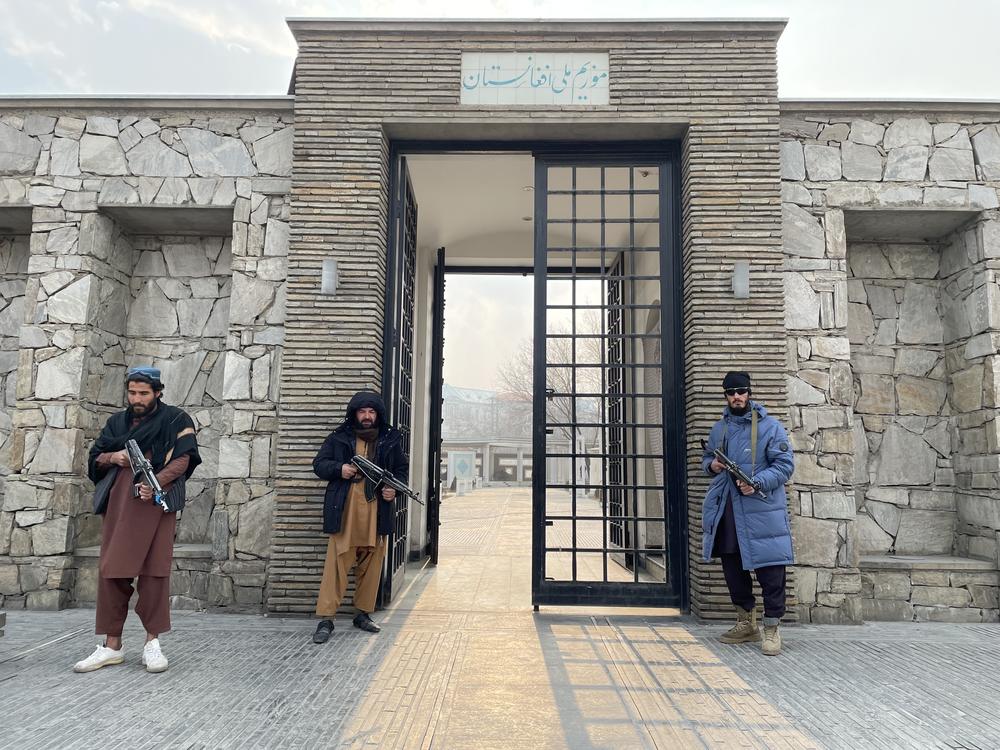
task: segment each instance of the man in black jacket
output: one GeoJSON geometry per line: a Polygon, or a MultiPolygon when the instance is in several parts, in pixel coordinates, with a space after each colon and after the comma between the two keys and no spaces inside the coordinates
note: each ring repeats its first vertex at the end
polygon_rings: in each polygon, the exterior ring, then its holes
{"type": "Polygon", "coordinates": [[[324,532],[330,535],[316,613],[321,618],[313,638],[315,643],[325,643],[334,629],[333,619],[347,588],[347,577],[351,567],[356,567],[357,583],[353,603],[358,612],[353,621],[355,627],[374,633],[381,629],[369,617],[374,609],[387,537],[393,528],[395,490],[375,484],[365,479],[350,461],[356,455],[362,455],[404,482],[408,480],[408,459],[403,450],[401,434],[387,423],[384,404],[380,394],[364,391],[356,394],[349,403],[345,421],[328,436],[313,462],[315,475],[328,481],[324,505],[324,532]]]}

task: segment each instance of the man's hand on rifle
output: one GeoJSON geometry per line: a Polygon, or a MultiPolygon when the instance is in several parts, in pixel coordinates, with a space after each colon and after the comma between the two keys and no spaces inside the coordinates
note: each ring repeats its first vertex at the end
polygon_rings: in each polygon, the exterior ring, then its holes
{"type": "Polygon", "coordinates": [[[755,488],[753,486],[746,483],[741,480],[737,479],[736,484],[738,488],[743,495],[750,495],[756,492],[755,488]]]}
{"type": "Polygon", "coordinates": [[[348,480],[353,479],[359,470],[351,463],[343,463],[341,473],[343,479],[348,480]]]}
{"type": "Polygon", "coordinates": [[[124,449],[110,454],[110,460],[112,464],[121,467],[130,467],[130,462],[127,450],[124,449]]]}
{"type": "Polygon", "coordinates": [[[139,494],[139,498],[144,502],[151,502],[153,499],[153,489],[148,485],[142,483],[137,485],[139,494]]]}
{"type": "Polygon", "coordinates": [[[710,465],[710,469],[713,473],[718,474],[725,470],[725,466],[718,458],[714,458],[710,465]]]}
{"type": "Polygon", "coordinates": [[[382,496],[383,500],[391,502],[395,498],[396,494],[396,490],[390,487],[383,487],[381,491],[382,496]]]}

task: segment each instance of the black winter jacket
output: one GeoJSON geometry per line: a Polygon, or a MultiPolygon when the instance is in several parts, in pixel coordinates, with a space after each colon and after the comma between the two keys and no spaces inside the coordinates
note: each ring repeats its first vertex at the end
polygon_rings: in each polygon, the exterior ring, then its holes
{"type": "MultiPolygon", "coordinates": [[[[402,434],[386,424],[384,403],[379,395],[371,392],[362,392],[355,395],[349,404],[345,421],[327,437],[313,462],[314,474],[329,482],[325,492],[323,532],[333,534],[340,531],[348,493],[351,482],[342,478],[341,469],[356,453],[356,441],[354,431],[356,409],[368,406],[375,408],[378,415],[379,434],[375,446],[373,461],[379,466],[386,469],[402,482],[408,482],[408,458],[402,449],[402,434]]],[[[382,500],[380,490],[374,502],[378,502],[377,517],[377,533],[382,536],[391,533],[393,526],[395,503],[382,500]]]]}

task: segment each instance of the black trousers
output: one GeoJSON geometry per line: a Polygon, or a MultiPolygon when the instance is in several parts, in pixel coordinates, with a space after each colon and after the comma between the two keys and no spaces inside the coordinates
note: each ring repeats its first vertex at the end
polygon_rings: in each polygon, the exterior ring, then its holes
{"type": "MultiPolygon", "coordinates": [[[[769,618],[781,618],[786,612],[786,567],[782,565],[760,567],[754,571],[761,588],[764,602],[764,617],[769,618]]],[[[755,607],[755,602],[750,571],[744,570],[742,566],[741,554],[720,554],[725,578],[733,604],[749,611],[755,607]]]]}

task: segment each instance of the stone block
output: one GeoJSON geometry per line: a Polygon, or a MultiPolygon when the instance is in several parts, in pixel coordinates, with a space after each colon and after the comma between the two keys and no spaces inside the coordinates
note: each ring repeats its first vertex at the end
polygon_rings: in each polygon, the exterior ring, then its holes
{"type": "Polygon", "coordinates": [[[231,606],[234,600],[233,591],[233,587],[231,579],[227,576],[212,574],[209,579],[207,604],[210,606],[231,606]]]}
{"type": "Polygon", "coordinates": [[[20,586],[18,566],[13,564],[0,564],[0,595],[9,596],[22,594],[20,586]]]}
{"type": "Polygon", "coordinates": [[[862,181],[878,181],[882,180],[883,162],[881,154],[876,147],[868,145],[863,145],[848,141],[842,145],[842,166],[844,179],[862,181]]]}
{"type": "Polygon", "coordinates": [[[941,511],[909,510],[901,515],[899,530],[896,540],[895,549],[898,554],[950,554],[952,547],[956,517],[954,512],[941,511]]]}
{"type": "Polygon", "coordinates": [[[804,159],[808,179],[812,181],[833,181],[841,179],[842,173],[840,148],[836,146],[826,146],[809,144],[804,146],[804,159]]]}
{"type": "Polygon", "coordinates": [[[831,584],[831,593],[855,594],[860,592],[862,587],[861,576],[860,572],[835,573],[832,575],[831,584]]]}
{"type": "Polygon", "coordinates": [[[984,615],[980,609],[968,607],[962,607],[958,608],[952,607],[914,606],[914,619],[918,622],[925,622],[978,623],[984,621],[984,615]]]}
{"type": "Polygon", "coordinates": [[[930,606],[959,607],[967,607],[971,602],[970,592],[966,589],[941,586],[931,586],[913,585],[911,593],[911,603],[915,605],[930,606]]]}
{"type": "Polygon", "coordinates": [[[911,579],[911,583],[916,586],[931,587],[950,587],[950,573],[946,570],[935,570],[915,569],[910,572],[911,579]]]}
{"type": "Polygon", "coordinates": [[[19,577],[21,590],[26,593],[46,588],[46,584],[48,579],[48,569],[41,565],[21,565],[19,568],[19,577]]]}
{"type": "Polygon", "coordinates": [[[262,599],[263,593],[262,588],[258,587],[237,586],[234,586],[234,605],[241,607],[249,607],[258,608],[262,603],[262,599]]]}
{"type": "Polygon", "coordinates": [[[817,571],[813,569],[797,566],[795,578],[796,582],[796,595],[799,602],[809,604],[814,603],[816,599],[817,571]]]}
{"type": "Polygon", "coordinates": [[[975,167],[972,151],[959,150],[951,148],[936,148],[929,161],[929,167],[930,179],[936,181],[967,181],[976,179],[975,167]]]}
{"type": "Polygon", "coordinates": [[[955,412],[966,413],[982,408],[984,367],[980,365],[975,365],[967,369],[952,374],[951,381],[950,401],[955,412]]]}
{"type": "Polygon", "coordinates": [[[0,173],[33,173],[38,162],[41,150],[41,145],[40,141],[6,123],[0,122],[0,173]]]}
{"type": "Polygon", "coordinates": [[[86,351],[80,347],[39,363],[36,376],[35,395],[36,399],[57,399],[65,397],[76,397],[80,395],[83,382],[83,376],[84,362],[86,351]]]}
{"type": "Polygon", "coordinates": [[[910,622],[914,620],[914,610],[913,605],[905,601],[875,599],[871,600],[863,599],[861,603],[862,617],[867,621],[886,621],[890,622],[899,621],[910,622]]]}
{"type": "Polygon", "coordinates": [[[871,579],[873,586],[873,595],[876,600],[892,600],[909,601],[911,588],[911,582],[909,574],[904,572],[878,572],[865,573],[871,579]]]}
{"type": "MultiPolygon", "coordinates": [[[[292,164],[293,128],[287,127],[253,142],[254,155],[259,173],[279,176],[291,176],[292,164]]],[[[782,152],[782,160],[784,163],[784,152],[782,152]]],[[[802,177],[787,179],[803,179],[802,177]]],[[[782,169],[784,179],[784,165],[782,169]]]]}
{"type": "Polygon", "coordinates": [[[981,171],[981,177],[985,180],[1000,180],[1000,128],[996,125],[987,125],[980,132],[973,136],[972,140],[976,161],[981,171]]]}
{"type": "Polygon", "coordinates": [[[886,150],[904,146],[928,146],[934,144],[932,127],[925,118],[899,118],[892,122],[888,127],[884,135],[883,145],[886,150]]]}
{"type": "Polygon", "coordinates": [[[49,427],[43,431],[39,445],[29,466],[29,474],[72,473],[78,470],[78,459],[82,457],[83,431],[79,429],[60,429],[49,427]]]}
{"type": "Polygon", "coordinates": [[[841,544],[839,533],[839,522],[835,521],[802,517],[794,518],[796,553],[796,560],[799,565],[826,568],[836,567],[837,558],[841,544]]]}
{"type": "Polygon", "coordinates": [[[929,149],[924,146],[905,146],[892,149],[889,153],[884,177],[885,181],[921,181],[925,179],[929,154],[929,149]]]}
{"type": "Polygon", "coordinates": [[[69,603],[69,592],[58,589],[31,592],[27,594],[27,608],[31,609],[47,611],[56,611],[61,610],[67,607],[69,603]]]}
{"type": "Polygon", "coordinates": [[[898,336],[900,343],[913,344],[939,344],[943,342],[943,325],[939,308],[939,295],[936,286],[930,284],[915,282],[906,282],[898,325],[898,336]]]}
{"type": "Polygon", "coordinates": [[[80,170],[100,175],[124,175],[129,173],[128,165],[121,145],[116,137],[86,134],[81,137],[79,154],[80,170]]]}
{"type": "Polygon", "coordinates": [[[971,597],[972,606],[985,609],[997,609],[1000,605],[1000,599],[998,599],[998,590],[997,586],[970,585],[969,590],[971,597]]]}
{"type": "Polygon", "coordinates": [[[871,553],[878,554],[884,554],[890,551],[894,542],[893,537],[886,533],[873,518],[867,515],[858,515],[853,525],[853,530],[858,550],[863,554],[871,553]]]}
{"type": "Polygon", "coordinates": [[[813,516],[822,519],[839,519],[850,520],[854,518],[856,513],[854,497],[846,492],[812,492],[813,506],[813,516]]]}
{"type": "Polygon", "coordinates": [[[260,557],[267,557],[269,553],[274,505],[274,495],[267,495],[258,499],[250,501],[240,507],[238,533],[235,541],[236,551],[260,557]]]}
{"type": "Polygon", "coordinates": [[[849,136],[848,137],[851,142],[871,146],[877,146],[881,141],[885,131],[885,127],[879,124],[865,120],[854,120],[851,124],[849,136]]]}
{"type": "Polygon", "coordinates": [[[169,599],[169,605],[171,610],[184,611],[199,611],[205,608],[203,602],[195,598],[183,595],[171,595],[169,599]]]}
{"type": "Polygon", "coordinates": [[[178,133],[188,153],[188,157],[195,173],[201,177],[251,176],[257,173],[246,146],[239,138],[223,136],[197,128],[179,128],[178,133]]]}
{"type": "MultiPolygon", "coordinates": [[[[145,138],[137,145],[130,149],[127,155],[128,163],[132,173],[146,177],[173,177],[178,178],[189,177],[192,173],[191,166],[187,157],[164,144],[159,138],[154,136],[145,138]]],[[[151,202],[151,198],[147,198],[144,202],[151,202]]]]}
{"type": "Polygon", "coordinates": [[[920,415],[931,416],[940,414],[946,399],[947,393],[946,383],[926,378],[918,378],[903,375],[896,382],[896,394],[898,405],[898,413],[902,415],[920,415]]]}
{"type": "Polygon", "coordinates": [[[72,534],[73,526],[69,517],[60,517],[31,527],[32,548],[35,555],[40,556],[64,554],[72,552],[73,541],[72,534]]]}
{"type": "Polygon", "coordinates": [[[131,307],[126,328],[127,335],[131,337],[144,338],[154,338],[170,336],[177,332],[178,320],[174,303],[164,295],[158,284],[149,279],[131,307]]]}
{"type": "Polygon", "coordinates": [[[793,204],[782,204],[782,213],[783,249],[786,255],[811,258],[823,258],[825,254],[826,243],[824,231],[818,219],[805,209],[793,204]]]}

